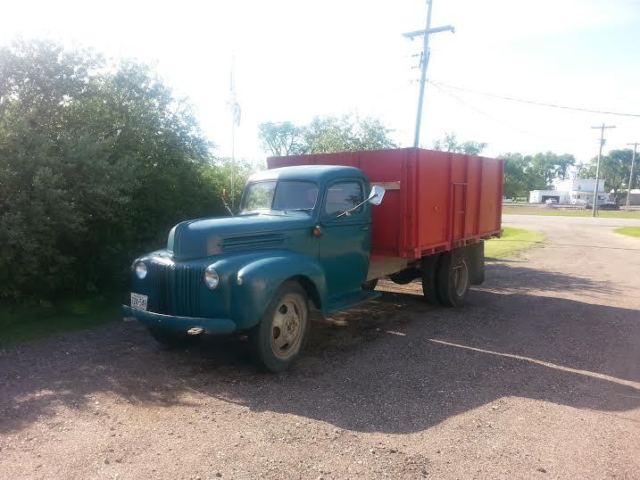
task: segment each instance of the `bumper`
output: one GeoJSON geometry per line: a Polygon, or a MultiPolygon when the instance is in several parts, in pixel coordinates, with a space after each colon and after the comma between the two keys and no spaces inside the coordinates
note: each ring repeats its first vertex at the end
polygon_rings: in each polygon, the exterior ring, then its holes
{"type": "Polygon", "coordinates": [[[190,329],[194,327],[200,327],[204,329],[204,334],[221,335],[230,334],[236,331],[236,325],[231,319],[215,319],[195,317],[172,316],[134,309],[123,304],[122,308],[124,316],[132,316],[148,327],[152,327],[186,333],[190,329]]]}

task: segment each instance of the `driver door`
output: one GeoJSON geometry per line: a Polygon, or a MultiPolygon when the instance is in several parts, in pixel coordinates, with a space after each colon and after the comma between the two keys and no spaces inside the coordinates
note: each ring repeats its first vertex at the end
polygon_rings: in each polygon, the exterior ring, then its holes
{"type": "Polygon", "coordinates": [[[342,212],[346,211],[364,200],[365,196],[365,185],[361,179],[344,179],[332,183],[328,185],[320,214],[322,233],[319,239],[319,260],[324,269],[326,278],[329,304],[335,304],[348,297],[361,293],[361,285],[365,281],[368,269],[371,243],[371,208],[368,202],[362,205],[350,214],[337,217],[342,212]]]}

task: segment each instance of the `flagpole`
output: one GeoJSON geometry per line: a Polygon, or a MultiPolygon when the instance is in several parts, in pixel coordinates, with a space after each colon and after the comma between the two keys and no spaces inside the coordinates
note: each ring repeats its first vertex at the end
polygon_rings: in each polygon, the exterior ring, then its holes
{"type": "Polygon", "coordinates": [[[235,121],[236,120],[232,119],[232,131],[231,136],[232,136],[231,159],[231,206],[233,210],[235,206],[234,204],[235,202],[235,121]]]}
{"type": "Polygon", "coordinates": [[[235,206],[235,172],[236,168],[235,155],[235,133],[236,127],[239,122],[239,106],[236,95],[235,86],[235,52],[232,52],[230,79],[230,99],[229,103],[231,111],[231,119],[232,123],[231,136],[231,173],[230,178],[231,202],[232,210],[235,206]]]}

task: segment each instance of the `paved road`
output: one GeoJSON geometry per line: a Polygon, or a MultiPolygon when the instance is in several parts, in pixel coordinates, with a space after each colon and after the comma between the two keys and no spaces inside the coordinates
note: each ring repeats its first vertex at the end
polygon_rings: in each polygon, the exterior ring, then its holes
{"type": "Polygon", "coordinates": [[[184,352],[162,352],[135,323],[116,323],[93,331],[67,335],[0,353],[0,478],[203,478],[568,478],[640,478],[640,241],[611,233],[612,220],[514,216],[505,218],[505,224],[544,230],[549,242],[509,261],[491,263],[486,284],[472,292],[467,306],[459,311],[424,307],[414,285],[397,288],[388,285],[381,300],[316,326],[304,359],[290,372],[276,376],[258,375],[247,360],[244,342],[214,344],[184,352]]]}

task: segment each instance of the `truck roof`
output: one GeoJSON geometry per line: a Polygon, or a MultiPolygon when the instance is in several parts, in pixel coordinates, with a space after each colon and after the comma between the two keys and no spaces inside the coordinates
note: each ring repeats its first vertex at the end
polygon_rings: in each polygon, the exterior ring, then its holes
{"type": "Polygon", "coordinates": [[[364,172],[357,168],[348,166],[332,165],[302,165],[300,166],[294,166],[284,167],[258,172],[252,175],[248,180],[253,182],[257,181],[274,180],[302,180],[318,182],[324,182],[332,180],[335,178],[354,177],[365,178],[364,172]]]}

